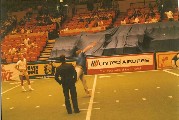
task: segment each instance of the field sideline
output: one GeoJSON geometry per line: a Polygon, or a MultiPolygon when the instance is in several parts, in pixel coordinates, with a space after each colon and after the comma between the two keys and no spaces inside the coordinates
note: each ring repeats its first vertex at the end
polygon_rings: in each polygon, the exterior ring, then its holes
{"type": "MultiPolygon", "coordinates": [[[[61,86],[52,78],[48,78],[32,80],[32,87],[36,90],[32,91],[22,92],[19,82],[2,82],[2,90],[1,94],[2,100],[2,120],[179,120],[179,69],[173,69],[171,70],[158,70],[138,72],[115,73],[111,74],[91,75],[86,75],[87,83],[91,90],[92,88],[92,96],[90,97],[86,96],[82,86],[81,81],[78,81],[76,85],[77,89],[79,107],[81,111],[79,114],[68,115],[65,108],[64,103],[64,98],[61,86]]],[[[25,83],[25,87],[27,88],[27,83],[25,83]]]]}

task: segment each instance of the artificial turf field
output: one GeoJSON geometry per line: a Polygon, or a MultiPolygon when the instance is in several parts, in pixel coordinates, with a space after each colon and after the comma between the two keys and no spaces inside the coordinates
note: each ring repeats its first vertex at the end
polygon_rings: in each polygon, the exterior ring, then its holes
{"type": "MultiPolygon", "coordinates": [[[[93,75],[89,75],[85,76],[88,85],[91,90],[92,88],[92,96],[90,97],[86,96],[82,86],[81,81],[78,81],[76,85],[77,89],[79,107],[81,111],[79,114],[74,114],[68,115],[65,108],[64,103],[64,99],[61,86],[52,78],[46,78],[42,79],[32,80],[32,87],[36,90],[32,91],[22,92],[19,82],[2,82],[2,90],[1,94],[2,100],[2,120],[179,120],[179,69],[174,69],[170,70],[166,70],[138,72],[117,73],[113,74],[93,75]]],[[[25,85],[27,86],[27,82],[25,85]]]]}

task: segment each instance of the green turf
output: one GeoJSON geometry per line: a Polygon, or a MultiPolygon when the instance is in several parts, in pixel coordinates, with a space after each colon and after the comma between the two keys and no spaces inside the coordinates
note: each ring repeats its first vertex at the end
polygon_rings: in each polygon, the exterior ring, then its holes
{"type": "MultiPolygon", "coordinates": [[[[125,73],[113,74],[97,75],[94,97],[94,101],[91,113],[90,120],[179,120],[179,77],[162,71],[149,71],[145,72],[141,72],[125,73]]],[[[31,86],[35,89],[34,91],[22,92],[20,87],[15,88],[3,94],[2,95],[2,120],[86,120],[87,111],[90,100],[90,98],[86,96],[82,86],[81,81],[77,81],[78,100],[81,113],[77,114],[68,115],[64,106],[64,99],[61,86],[56,83],[52,78],[48,79],[42,79],[34,80],[31,86]]],[[[6,91],[6,90],[18,85],[19,83],[15,84],[11,84],[8,82],[2,82],[2,92],[6,91]]],[[[86,76],[87,82],[91,89],[92,88],[95,76],[94,75],[90,76],[86,76]]],[[[178,74],[178,69],[171,70],[169,71],[178,74]]]]}

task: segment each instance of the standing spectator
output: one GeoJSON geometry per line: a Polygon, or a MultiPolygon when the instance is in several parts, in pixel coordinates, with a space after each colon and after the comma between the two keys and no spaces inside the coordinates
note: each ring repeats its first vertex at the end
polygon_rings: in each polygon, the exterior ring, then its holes
{"type": "Polygon", "coordinates": [[[172,59],[172,64],[173,68],[175,68],[179,67],[179,53],[177,53],[172,59]]]}
{"type": "Polygon", "coordinates": [[[61,85],[62,84],[64,96],[65,97],[65,101],[66,109],[68,114],[72,114],[72,110],[70,100],[69,92],[70,92],[72,101],[73,107],[75,113],[79,113],[80,112],[78,107],[77,96],[76,87],[75,85],[77,76],[74,66],[71,64],[66,63],[65,61],[65,57],[66,56],[62,55],[60,57],[60,61],[63,63],[58,67],[57,67],[55,76],[55,80],[61,85]],[[61,77],[61,79],[58,78],[61,77]]]}
{"type": "Polygon", "coordinates": [[[25,87],[24,89],[23,80],[24,76],[25,77],[28,83],[29,90],[35,90],[33,89],[32,88],[30,84],[30,81],[29,76],[27,70],[27,64],[26,60],[23,55],[20,55],[20,59],[16,64],[15,68],[20,72],[19,75],[21,82],[22,91],[26,91],[25,87]]]}
{"type": "Polygon", "coordinates": [[[77,58],[76,59],[76,65],[75,69],[77,73],[77,80],[80,79],[81,80],[85,91],[88,96],[90,96],[90,91],[89,91],[87,86],[86,79],[84,79],[84,75],[86,72],[86,57],[85,52],[92,48],[96,45],[97,42],[94,42],[90,44],[82,50],[80,50],[76,51],[77,58]]]}

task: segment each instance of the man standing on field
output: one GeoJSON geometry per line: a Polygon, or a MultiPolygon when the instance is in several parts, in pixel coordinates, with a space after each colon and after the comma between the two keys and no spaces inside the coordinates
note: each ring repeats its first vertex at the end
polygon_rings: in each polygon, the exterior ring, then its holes
{"type": "Polygon", "coordinates": [[[30,84],[29,76],[27,70],[27,64],[26,60],[23,55],[20,55],[20,59],[16,64],[15,68],[19,71],[19,77],[21,81],[21,83],[22,91],[26,91],[25,87],[24,89],[23,81],[23,77],[25,77],[28,83],[29,90],[35,90],[33,89],[32,88],[30,84]]]}

